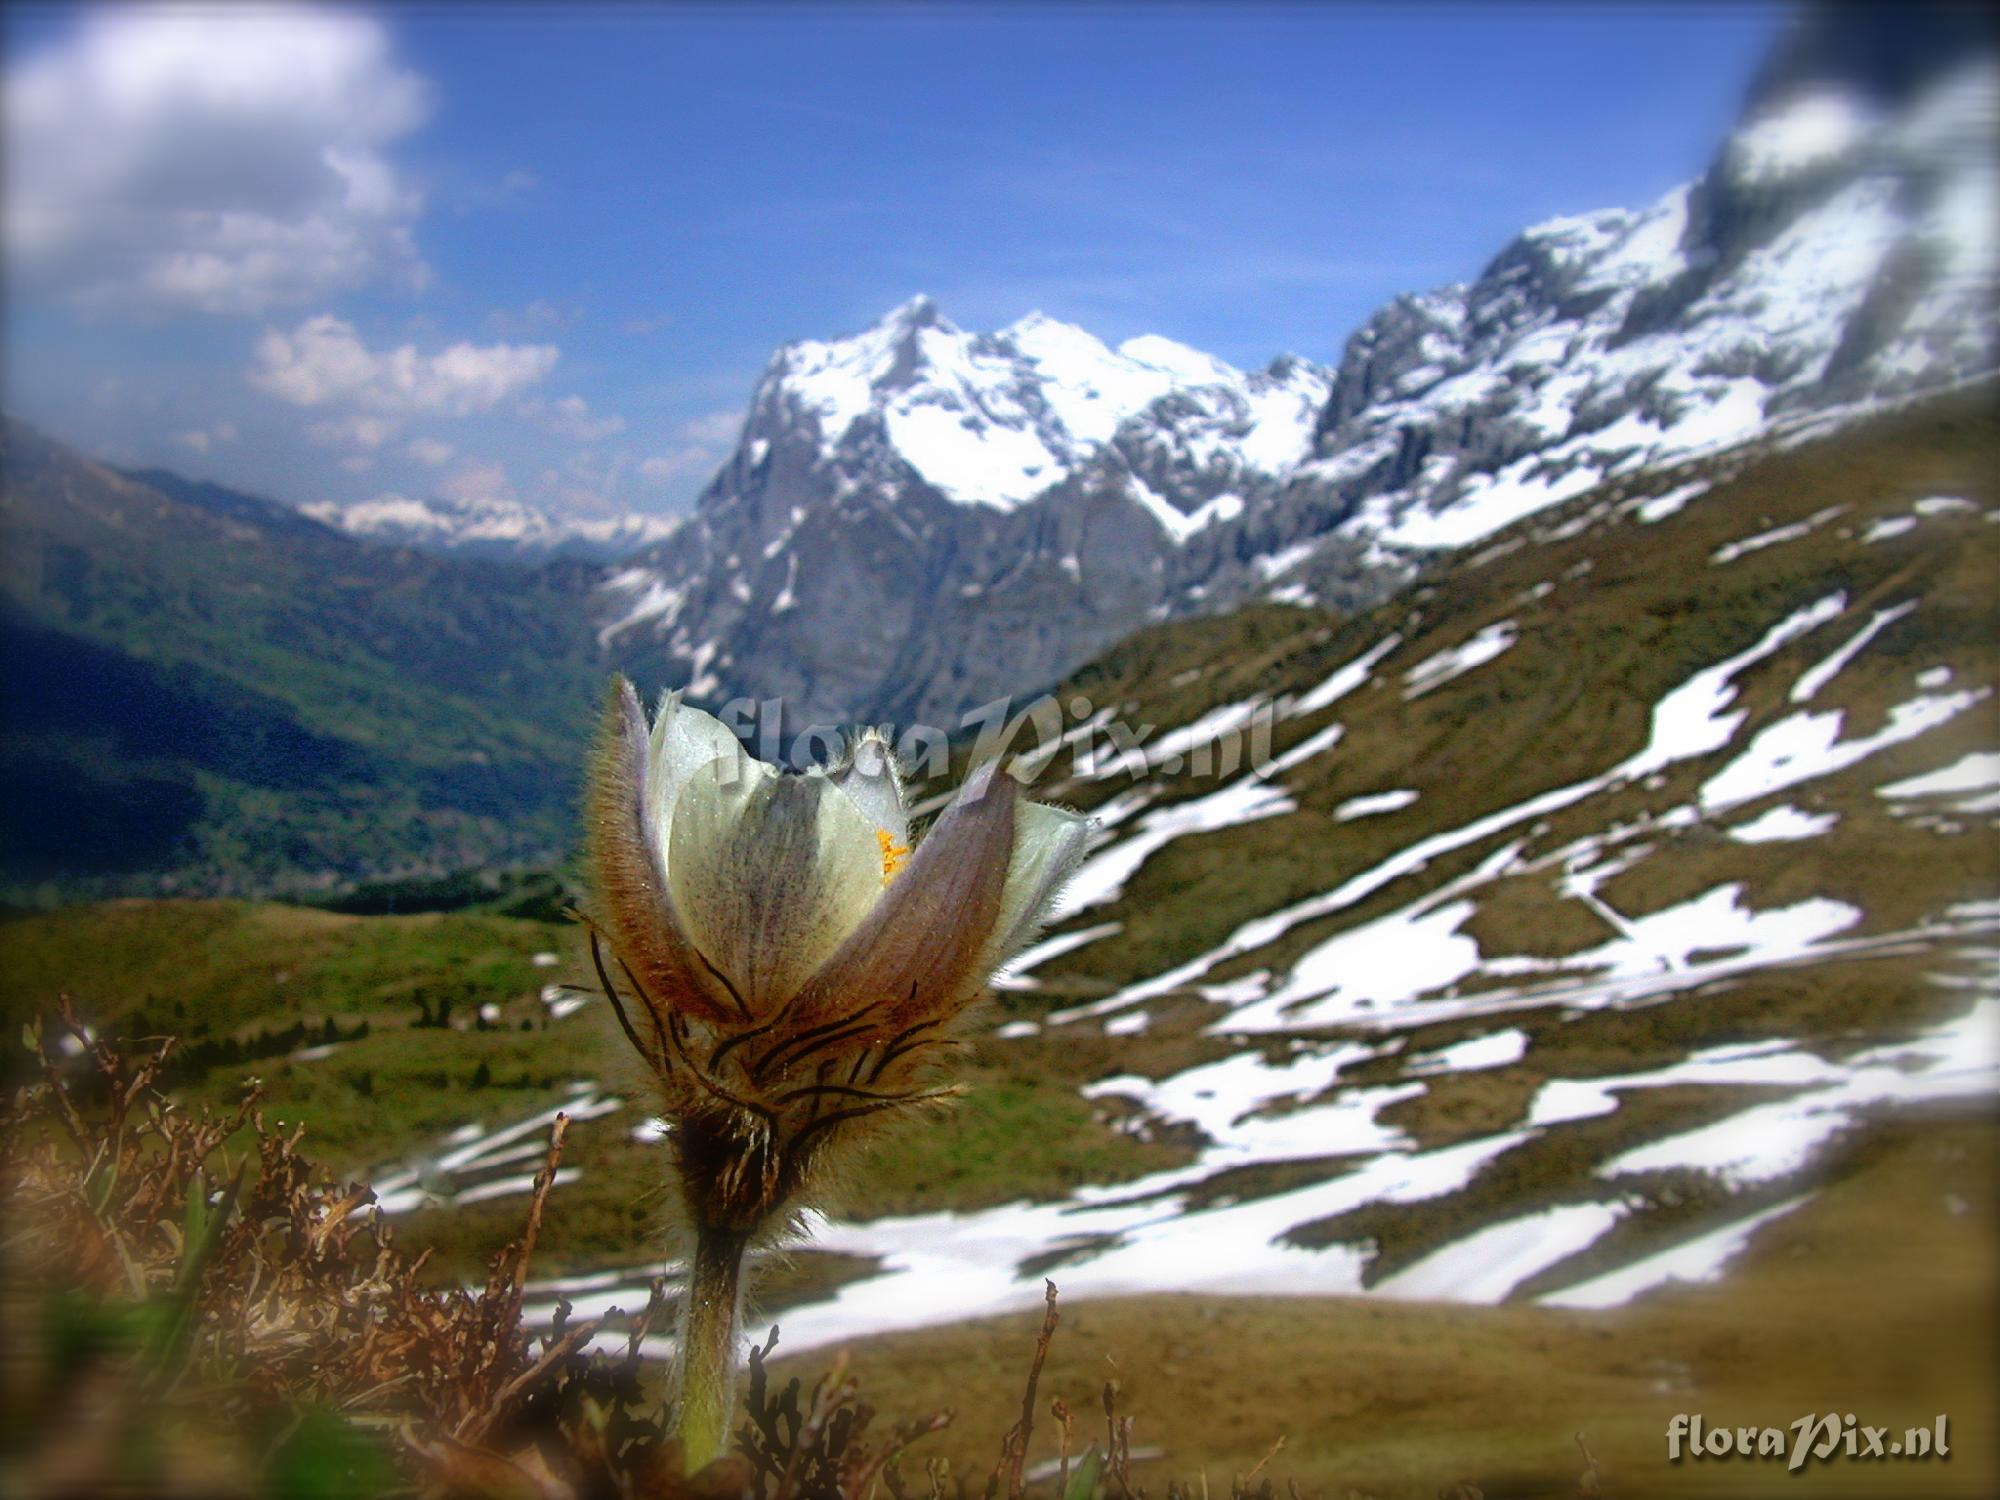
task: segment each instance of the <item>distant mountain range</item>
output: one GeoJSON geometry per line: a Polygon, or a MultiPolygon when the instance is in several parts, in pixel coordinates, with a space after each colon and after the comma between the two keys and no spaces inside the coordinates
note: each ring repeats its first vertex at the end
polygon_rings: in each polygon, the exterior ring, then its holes
{"type": "Polygon", "coordinates": [[[608,561],[669,537],[681,526],[681,518],[629,511],[604,517],[562,516],[517,501],[494,497],[460,501],[438,496],[419,499],[390,494],[358,502],[314,501],[299,507],[306,515],[351,534],[387,544],[511,560],[542,561],[563,557],[608,561]]]}
{"type": "Polygon", "coordinates": [[[1702,177],[1647,208],[1563,218],[1523,232],[1474,281],[1396,300],[1353,335],[1332,372],[1288,356],[1251,375],[1163,338],[1134,339],[1112,351],[1084,331],[1035,315],[991,335],[963,332],[920,297],[857,336],[781,348],[759,383],[738,449],[703,494],[691,523],[613,571],[595,601],[603,641],[653,675],[705,696],[782,696],[801,720],[952,716],[968,705],[1048,682],[1145,622],[1267,598],[1350,609],[1385,597],[1435,556],[1605,482],[1957,382],[2000,364],[1997,110],[2000,81],[1989,34],[1970,12],[1829,7],[1809,13],[1753,88],[1740,124],[1702,177]]]}

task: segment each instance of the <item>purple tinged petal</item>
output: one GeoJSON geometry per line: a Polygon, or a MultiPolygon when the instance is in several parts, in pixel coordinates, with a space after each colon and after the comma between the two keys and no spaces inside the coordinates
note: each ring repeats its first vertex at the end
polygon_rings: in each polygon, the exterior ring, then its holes
{"type": "Polygon", "coordinates": [[[1027,945],[1044,926],[1058,896],[1082,860],[1092,825],[1089,817],[1050,805],[1022,801],[1018,806],[1014,849],[992,938],[982,955],[981,964],[990,972],[1027,945]]]}
{"type": "Polygon", "coordinates": [[[740,773],[747,774],[752,760],[733,733],[719,720],[702,710],[683,703],[679,692],[663,692],[657,703],[648,748],[647,776],[648,780],[647,808],[664,867],[670,856],[665,844],[671,828],[673,806],[688,778],[718,757],[734,757],[740,773]]]}
{"type": "Polygon", "coordinates": [[[637,978],[656,1025],[664,1025],[663,1007],[714,1022],[729,1019],[730,1009],[689,943],[671,899],[661,861],[662,844],[653,831],[647,783],[649,730],[632,684],[621,675],[614,680],[588,768],[585,795],[587,856],[596,894],[597,916],[616,952],[637,978]]]}
{"type": "Polygon", "coordinates": [[[1017,782],[986,769],[975,773],[865,919],[811,979],[797,1005],[795,1019],[800,1026],[870,1006],[878,1031],[887,1034],[923,1020],[948,1018],[984,984],[990,972],[982,963],[1000,915],[1016,836],[1017,782]]]}

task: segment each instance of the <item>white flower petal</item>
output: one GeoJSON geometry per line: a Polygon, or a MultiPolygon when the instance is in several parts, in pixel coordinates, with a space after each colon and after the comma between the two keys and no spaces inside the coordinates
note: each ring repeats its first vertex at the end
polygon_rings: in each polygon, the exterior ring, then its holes
{"type": "Polygon", "coordinates": [[[1082,861],[1092,822],[1088,817],[1056,807],[1022,800],[1017,807],[1014,845],[992,938],[982,955],[982,963],[988,973],[1018,952],[1040,931],[1060,890],[1082,861]]]}
{"type": "Polygon", "coordinates": [[[885,831],[896,845],[908,845],[908,819],[903,800],[901,772],[888,738],[882,730],[872,728],[862,731],[854,741],[847,759],[829,773],[829,779],[851,798],[871,827],[885,831]]]}
{"type": "Polygon", "coordinates": [[[647,779],[648,815],[661,843],[661,861],[665,865],[674,804],[688,778],[715,759],[732,757],[747,766],[752,760],[733,733],[717,719],[700,709],[684,704],[678,691],[661,694],[650,731],[647,779]]]}
{"type": "Polygon", "coordinates": [[[989,977],[979,960],[994,931],[1015,836],[1017,783],[984,770],[976,773],[934,825],[863,924],[814,977],[794,1017],[804,1027],[833,1014],[854,1014],[865,1008],[885,1039],[913,1023],[948,1019],[989,977]]]}
{"type": "Polygon", "coordinates": [[[792,999],[817,968],[865,918],[883,892],[879,844],[851,800],[837,792],[823,775],[788,776],[745,756],[725,756],[712,760],[686,779],[675,801],[669,838],[668,883],[693,941],[733,990],[747,1019],[760,1018],[792,999]]]}

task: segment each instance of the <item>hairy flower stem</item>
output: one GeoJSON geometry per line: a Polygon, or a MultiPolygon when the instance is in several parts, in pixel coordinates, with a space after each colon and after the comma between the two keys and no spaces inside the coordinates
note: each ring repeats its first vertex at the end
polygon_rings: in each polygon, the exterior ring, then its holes
{"type": "Polygon", "coordinates": [[[748,1237],[738,1232],[703,1227],[698,1232],[684,1295],[676,1387],[679,1424],[686,1473],[691,1475],[727,1452],[730,1421],[734,1410],[738,1369],[742,1262],[748,1237]]]}

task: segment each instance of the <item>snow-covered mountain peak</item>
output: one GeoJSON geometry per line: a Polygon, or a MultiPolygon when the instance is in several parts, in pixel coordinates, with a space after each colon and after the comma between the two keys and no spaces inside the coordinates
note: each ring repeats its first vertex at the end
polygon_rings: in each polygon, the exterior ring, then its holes
{"type": "Polygon", "coordinates": [[[856,419],[870,411],[877,390],[898,382],[908,384],[927,342],[957,339],[958,331],[941,317],[931,299],[921,295],[907,301],[859,334],[831,340],[799,340],[783,346],[775,356],[765,378],[766,389],[776,387],[814,421],[825,442],[838,443],[856,419]]]}
{"type": "Polygon", "coordinates": [[[913,295],[894,309],[881,320],[881,325],[892,325],[908,328],[915,328],[939,323],[943,321],[936,303],[929,295],[921,292],[913,295]]]}
{"type": "MultiPolygon", "coordinates": [[[[1759,89],[1705,176],[1638,211],[1610,210],[1549,220],[1518,235],[1471,285],[1395,301],[1349,342],[1311,461],[1293,487],[1304,520],[1345,514],[1344,536],[1387,564],[1397,549],[1458,548],[1605,480],[1745,443],[1805,414],[1949,384],[1991,368],[2000,354],[1994,311],[1999,156],[1992,57],[1946,60],[1926,75],[1912,67],[1871,79],[1868,50],[1842,46],[1835,67],[1812,52],[1759,89]]],[[[1334,565],[1349,568],[1352,551],[1333,550],[1334,565]]]]}
{"type": "Polygon", "coordinates": [[[739,450],[703,497],[695,524],[635,564],[605,596],[608,638],[657,640],[662,678],[788,698],[802,715],[945,714],[1048,680],[1146,621],[1263,598],[1347,608],[1381,599],[1430,560],[1590,490],[1855,416],[1882,402],[1967,381],[1999,365],[2000,94],[1990,37],[1972,7],[1818,7],[1803,12],[1703,175],[1645,205],[1552,218],[1517,234],[1470,280],[1395,298],[1347,340],[1337,371],[1286,358],[1250,374],[1156,334],[1115,345],[1039,311],[988,334],[961,330],[920,297],[853,337],[787,345],[766,372],[739,450]],[[846,627],[866,599],[867,639],[846,627]]]}
{"type": "Polygon", "coordinates": [[[1758,186],[1835,166],[1875,135],[1881,125],[1879,114],[1865,99],[1844,90],[1827,87],[1794,97],[1752,119],[1730,139],[1724,154],[1724,170],[1734,183],[1758,186]]]}
{"type": "Polygon", "coordinates": [[[358,502],[313,501],[299,507],[307,515],[351,534],[393,545],[498,556],[538,558],[562,555],[610,559],[668,539],[681,526],[683,518],[633,512],[599,516],[559,516],[498,495],[460,501],[441,497],[416,498],[389,492],[358,502]]]}
{"type": "MultiPolygon", "coordinates": [[[[1572,297],[1620,290],[1645,282],[1666,280],[1686,267],[1678,252],[1687,229],[1690,186],[1682,185],[1642,211],[1617,208],[1549,219],[1521,233],[1514,248],[1517,254],[1534,257],[1547,284],[1561,283],[1572,297]]],[[[1504,264],[1505,253],[1494,265],[1504,264]]]]}
{"type": "Polygon", "coordinates": [[[1036,309],[991,334],[996,341],[1008,345],[1034,357],[1038,350],[1045,349],[1058,355],[1065,345],[1077,345],[1103,353],[1104,345],[1091,334],[1077,326],[1052,317],[1040,309],[1036,309]]]}
{"type": "Polygon", "coordinates": [[[1996,138],[2000,138],[2000,59],[1976,56],[1948,74],[1918,98],[1900,121],[1891,121],[1890,134],[1904,152],[1926,154],[1945,160],[1990,155],[1996,138]]]}
{"type": "MultiPolygon", "coordinates": [[[[785,346],[771,364],[756,404],[767,426],[805,425],[811,428],[822,463],[879,482],[885,453],[948,501],[1010,511],[1050,491],[1094,461],[1126,422],[1165,398],[1198,387],[1219,387],[1246,401],[1272,383],[1163,336],[1140,336],[1113,349],[1087,331],[1036,311],[993,333],[967,332],[948,321],[928,297],[908,301],[859,334],[827,341],[805,340],[785,346]]],[[[1297,380],[1296,367],[1276,379],[1297,380]]]]}
{"type": "Polygon", "coordinates": [[[1123,341],[1118,347],[1118,353],[1125,358],[1168,372],[1185,384],[1236,384],[1243,379],[1242,373],[1219,359],[1186,345],[1159,335],[1143,335],[1123,341]]]}

